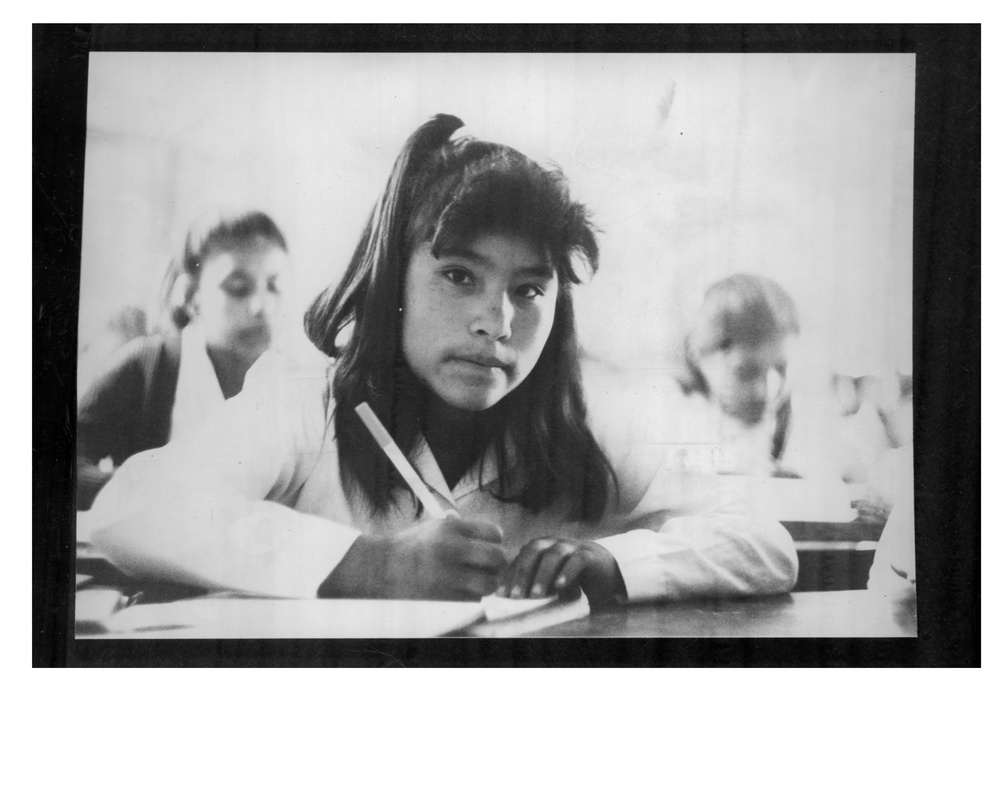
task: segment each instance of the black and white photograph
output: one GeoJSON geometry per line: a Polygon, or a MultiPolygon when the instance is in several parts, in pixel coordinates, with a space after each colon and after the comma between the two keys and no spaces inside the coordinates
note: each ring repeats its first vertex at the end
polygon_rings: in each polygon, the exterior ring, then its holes
{"type": "Polygon", "coordinates": [[[882,637],[915,635],[917,627],[913,530],[911,262],[915,56],[911,54],[218,53],[94,52],[89,61],[78,357],[76,635],[106,638],[418,638],[441,635],[882,637]]]}
{"type": "Polygon", "coordinates": [[[214,51],[210,48],[99,49],[88,52],[76,355],[72,635],[77,646],[201,640],[440,640],[467,646],[485,639],[917,639],[923,626],[917,594],[914,271],[918,55],[911,51],[434,51],[214,51]]]}

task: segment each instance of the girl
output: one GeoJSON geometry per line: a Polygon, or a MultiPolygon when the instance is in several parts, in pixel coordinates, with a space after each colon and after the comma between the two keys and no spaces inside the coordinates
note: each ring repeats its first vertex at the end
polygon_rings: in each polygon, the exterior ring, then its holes
{"type": "MultiPolygon", "coordinates": [[[[129,460],[98,500],[95,544],[126,572],[215,588],[291,597],[477,598],[497,590],[511,597],[538,596],[581,585],[594,606],[617,601],[715,594],[746,594],[788,591],[795,581],[797,562],[791,540],[779,525],[718,508],[711,514],[678,516],[673,482],[658,470],[659,449],[644,448],[606,422],[588,416],[582,387],[572,304],[572,287],[597,266],[596,236],[583,207],[570,199],[562,177],[507,146],[451,136],[463,125],[456,117],[439,115],[421,127],[405,143],[341,282],[319,297],[306,316],[306,332],[332,363],[322,372],[294,369],[273,354],[265,355],[208,433],[129,460]],[[353,412],[361,400],[369,403],[450,516],[427,517],[353,412]]],[[[634,416],[623,403],[615,418],[634,416]]]]}
{"type": "Polygon", "coordinates": [[[789,346],[800,333],[797,310],[791,298],[781,286],[771,279],[751,274],[735,274],[715,283],[709,289],[685,345],[686,372],[680,383],[685,394],[706,399],[718,421],[718,437],[713,439],[728,451],[728,467],[716,472],[769,475],[778,471],[785,450],[791,418],[791,404],[786,386],[789,346]]]}
{"type": "Polygon", "coordinates": [[[169,264],[161,295],[168,330],[163,334],[140,338],[122,347],[82,399],[78,411],[78,509],[87,509],[114,469],[137,452],[160,447],[198,422],[209,408],[241,391],[248,368],[270,347],[287,269],[287,245],[281,231],[267,215],[257,211],[239,214],[214,213],[200,217],[187,233],[181,253],[169,264]],[[109,457],[113,466],[102,470],[100,462],[109,457]]]}

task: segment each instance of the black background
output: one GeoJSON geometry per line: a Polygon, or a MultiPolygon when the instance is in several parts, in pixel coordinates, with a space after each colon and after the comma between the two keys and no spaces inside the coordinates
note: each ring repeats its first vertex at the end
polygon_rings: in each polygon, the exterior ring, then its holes
{"type": "Polygon", "coordinates": [[[33,458],[33,665],[38,666],[247,666],[251,665],[430,666],[979,666],[981,649],[980,564],[980,136],[981,30],[979,25],[347,25],[80,25],[33,25],[33,458]],[[75,641],[73,637],[74,482],[77,328],[83,196],[88,55],[89,51],[274,51],[717,52],[916,52],[916,89],[913,272],[915,447],[919,639],[685,640],[495,640],[443,639],[420,641],[75,641]]]}

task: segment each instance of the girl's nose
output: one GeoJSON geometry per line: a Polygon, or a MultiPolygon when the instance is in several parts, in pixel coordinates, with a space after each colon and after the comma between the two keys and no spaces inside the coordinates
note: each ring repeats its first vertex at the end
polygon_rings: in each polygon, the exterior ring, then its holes
{"type": "Polygon", "coordinates": [[[777,399],[781,392],[784,385],[784,379],[781,373],[773,368],[768,371],[766,383],[766,393],[768,401],[773,401],[777,399]]]}
{"type": "Polygon", "coordinates": [[[264,313],[267,300],[265,295],[258,290],[250,297],[248,305],[249,313],[253,316],[257,316],[264,313]]]}
{"type": "Polygon", "coordinates": [[[504,341],[510,338],[512,330],[512,323],[514,308],[507,294],[504,292],[493,296],[487,295],[477,305],[472,325],[473,333],[486,336],[492,341],[504,341]]]}
{"type": "Polygon", "coordinates": [[[744,382],[743,391],[746,397],[755,401],[766,401],[768,393],[768,381],[765,375],[760,375],[745,383],[744,382]]]}

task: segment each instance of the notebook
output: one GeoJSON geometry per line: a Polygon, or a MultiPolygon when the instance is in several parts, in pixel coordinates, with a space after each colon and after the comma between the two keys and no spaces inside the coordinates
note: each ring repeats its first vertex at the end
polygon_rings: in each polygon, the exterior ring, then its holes
{"type": "Polygon", "coordinates": [[[548,598],[513,600],[492,596],[484,599],[485,619],[470,626],[466,631],[466,635],[483,638],[508,638],[522,635],[588,616],[590,612],[589,600],[581,593],[578,597],[571,599],[563,599],[556,596],[548,598]]]}

